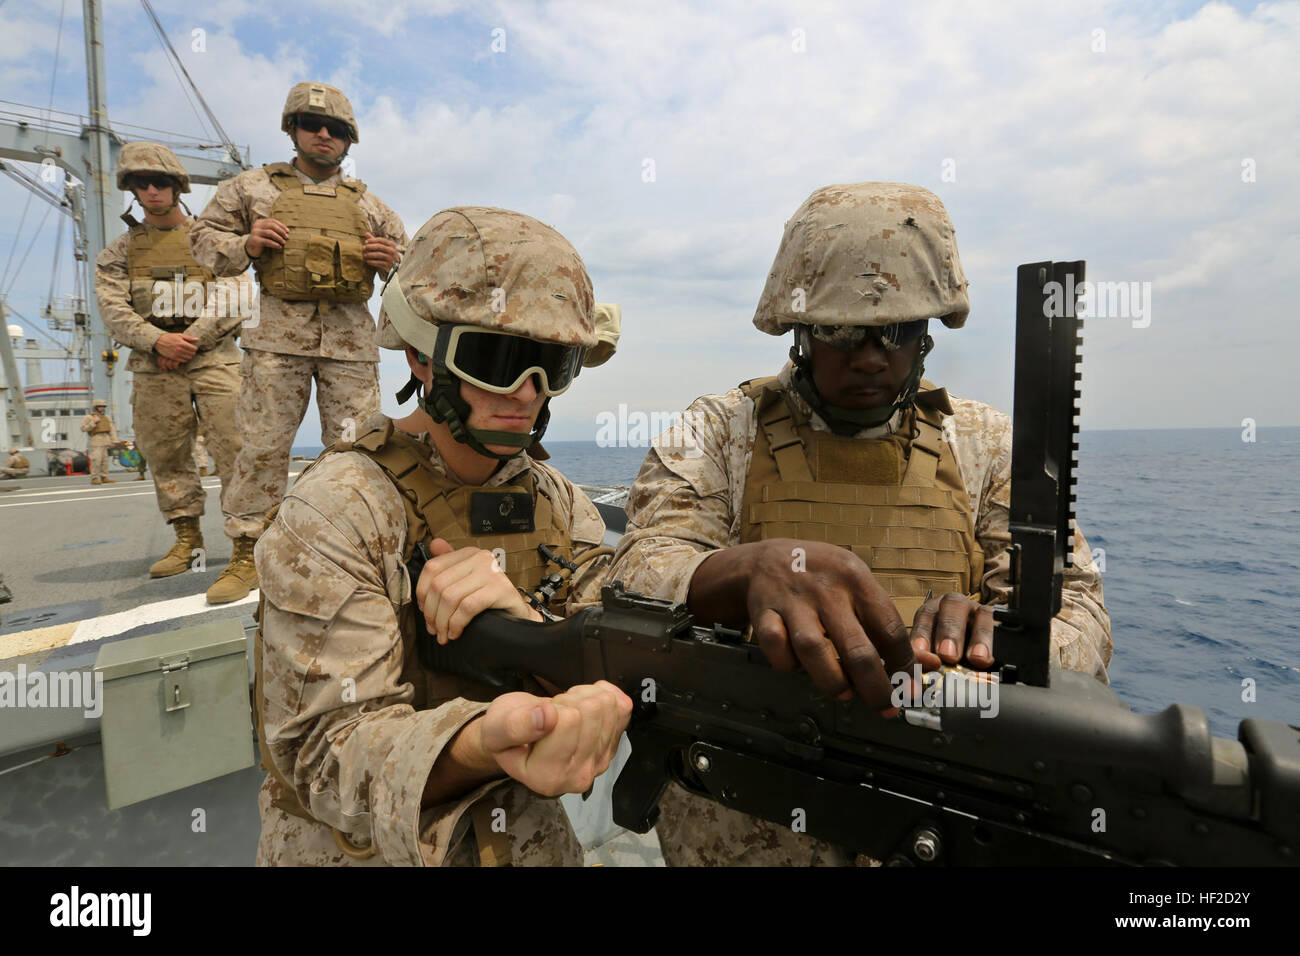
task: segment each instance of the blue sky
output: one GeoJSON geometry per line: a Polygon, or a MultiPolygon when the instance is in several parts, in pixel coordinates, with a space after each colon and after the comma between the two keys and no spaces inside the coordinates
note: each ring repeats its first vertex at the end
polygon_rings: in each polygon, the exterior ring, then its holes
{"type": "MultiPolygon", "coordinates": [[[[939,330],[927,376],[956,393],[1010,409],[1014,269],[1021,261],[1086,258],[1090,278],[1151,284],[1150,324],[1139,329],[1127,318],[1094,318],[1085,337],[1084,428],[1138,428],[1298,424],[1289,378],[1300,338],[1286,292],[1300,268],[1296,212],[1300,207],[1300,4],[1155,3],[977,4],[738,3],[690,4],[320,2],[277,9],[242,0],[189,4],[157,0],[154,8],[222,124],[259,164],[289,157],[278,114],[289,85],[305,78],[341,85],[357,108],[362,139],[353,152],[357,174],[402,216],[410,234],[441,207],[480,203],[515,208],[555,225],[584,255],[600,298],[624,306],[624,337],[618,356],[553,403],[552,438],[592,439],[602,410],[677,410],[695,397],[780,368],[789,342],[759,334],[749,323],[785,220],[813,188],[836,182],[901,179],[934,189],[949,207],[971,288],[972,314],[965,330],[939,330]],[[505,51],[493,52],[494,30],[504,30],[505,51]],[[646,159],[654,160],[655,181],[642,181],[646,159]],[[194,30],[204,30],[204,51],[194,51],[194,30]]],[[[108,0],[106,9],[110,117],[198,137],[201,131],[136,0],[108,0]]],[[[48,101],[60,0],[9,1],[0,10],[0,96],[43,108],[48,101]]],[[[54,108],[85,112],[80,3],[67,0],[54,108]]],[[[34,316],[49,285],[49,239],[42,239],[11,289],[12,304],[34,316]]],[[[0,179],[0,263],[9,256],[26,193],[0,179]]],[[[380,364],[387,412],[405,375],[395,355],[380,364]]],[[[298,442],[316,444],[314,410],[298,442]]],[[[195,211],[211,191],[197,188],[195,211]]]]}

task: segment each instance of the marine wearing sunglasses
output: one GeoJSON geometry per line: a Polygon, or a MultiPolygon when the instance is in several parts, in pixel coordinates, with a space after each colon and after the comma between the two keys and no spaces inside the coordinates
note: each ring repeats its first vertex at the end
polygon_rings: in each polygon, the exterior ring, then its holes
{"type": "Polygon", "coordinates": [[[296,128],[314,134],[324,128],[332,138],[350,142],[352,138],[350,128],[344,123],[335,119],[307,113],[295,114],[294,124],[296,128]]]}
{"type": "Polygon", "coordinates": [[[819,403],[831,410],[836,421],[827,422],[835,432],[846,435],[884,424],[913,398],[920,382],[924,357],[933,349],[933,340],[928,334],[928,319],[878,326],[797,326],[791,357],[796,364],[794,385],[815,408],[819,403]]]}

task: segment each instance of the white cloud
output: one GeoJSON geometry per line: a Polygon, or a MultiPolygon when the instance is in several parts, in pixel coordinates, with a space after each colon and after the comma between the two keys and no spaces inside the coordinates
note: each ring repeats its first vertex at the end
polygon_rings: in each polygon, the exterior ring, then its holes
{"type": "MultiPolygon", "coordinates": [[[[1087,258],[1091,277],[1153,282],[1156,314],[1150,329],[1097,321],[1086,339],[1085,428],[1219,424],[1224,394],[1247,406],[1286,408],[1284,356],[1300,344],[1295,325],[1277,320],[1297,260],[1292,211],[1300,207],[1297,38],[1300,3],[1262,4],[1247,12],[1219,3],[1173,17],[1168,7],[999,5],[710,4],[500,4],[460,7],[340,1],[297,11],[228,0],[211,9],[207,56],[182,55],[235,141],[252,144],[256,163],[287,156],[278,112],[289,83],[317,75],[345,87],[358,109],[363,141],[354,149],[359,176],[402,215],[410,233],[441,207],[465,204],[507,205],[551,222],[575,243],[594,275],[598,297],[624,305],[625,338],[617,364],[589,373],[554,406],[552,434],[586,438],[596,410],[670,407],[780,367],[787,343],[763,336],[748,325],[785,219],[811,190],[827,183],[871,179],[917,181],[941,194],[956,224],[975,307],[967,330],[940,333],[929,377],[1009,410],[1013,270],[1023,260],[1087,258]],[[1227,315],[1242,343],[1269,341],[1268,347],[1216,350],[1227,315]],[[507,52],[487,51],[496,26],[506,29],[507,52]],[[1244,158],[1255,160],[1257,182],[1240,180],[1244,158]],[[944,159],[956,161],[956,182],[941,179],[944,159]],[[1105,29],[1106,52],[1093,52],[1094,29],[1105,29]],[[655,182],[641,179],[646,158],[655,160],[655,182]],[[795,29],[804,30],[805,52],[792,48],[795,29]]],[[[120,40],[136,25],[131,54],[111,58],[140,75],[110,74],[114,116],[139,121],[160,111],[193,133],[198,127],[131,4],[118,0],[120,40]]],[[[49,51],[25,60],[0,39],[0,71],[32,69],[49,51]]],[[[406,380],[393,355],[382,366],[386,387],[406,380]]],[[[175,4],[159,4],[165,23],[183,19],[175,4]]]]}

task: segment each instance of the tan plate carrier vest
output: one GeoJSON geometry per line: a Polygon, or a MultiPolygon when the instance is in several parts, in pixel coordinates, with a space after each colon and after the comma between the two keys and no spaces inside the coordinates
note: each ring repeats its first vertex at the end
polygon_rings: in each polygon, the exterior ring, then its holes
{"type": "Polygon", "coordinates": [[[178,274],[183,276],[182,283],[197,281],[203,283],[205,304],[210,282],[215,275],[198,264],[192,256],[189,239],[193,219],[189,219],[173,229],[146,228],[143,224],[130,227],[127,249],[127,263],[132,307],[135,312],[155,326],[165,329],[185,328],[199,316],[185,317],[184,310],[187,292],[183,284],[179,297],[173,284],[178,274]],[[160,281],[172,287],[170,294],[173,306],[169,315],[154,315],[155,285],[160,281]]]}
{"type": "MultiPolygon", "coordinates": [[[[328,448],[300,475],[298,480],[333,451],[356,451],[376,462],[401,493],[408,523],[402,558],[403,565],[410,561],[417,543],[441,536],[455,549],[469,546],[505,552],[504,571],[515,586],[531,591],[540,585],[547,566],[537,547],[544,544],[570,561],[574,552],[567,528],[545,494],[539,494],[535,477],[530,470],[519,484],[488,487],[459,484],[436,470],[430,461],[427,447],[414,437],[394,428],[391,419],[351,443],[338,442],[328,448]],[[469,530],[470,494],[478,492],[526,492],[534,501],[534,532],[475,535],[469,530]]],[[[397,610],[403,645],[403,668],[399,681],[414,684],[413,708],[423,710],[455,697],[490,702],[500,692],[481,684],[427,670],[421,665],[416,645],[416,603],[413,598],[416,581],[410,581],[412,600],[397,610]]],[[[259,624],[255,642],[255,719],[262,769],[270,772],[275,782],[271,804],[284,812],[315,823],[321,823],[299,802],[296,790],[271,759],[263,722],[262,627],[265,593],[261,592],[256,616],[259,624]]],[[[474,813],[481,861],[507,864],[508,842],[478,818],[478,804],[474,813]]],[[[373,847],[357,848],[336,828],[335,842],[344,853],[361,859],[374,855],[373,847]]],[[[570,587],[567,582],[553,599],[553,605],[562,607],[570,587]]],[[[279,505],[266,515],[268,525],[278,511],[279,505]]],[[[540,687],[529,687],[532,692],[546,694],[540,687]]],[[[481,801],[485,813],[491,810],[481,801]]]]}
{"type": "Polygon", "coordinates": [[[741,391],[755,402],[758,425],[751,464],[742,498],[741,543],[777,538],[793,538],[847,546],[865,562],[893,600],[905,624],[910,625],[928,590],[937,596],[955,591],[978,599],[984,564],[983,552],[975,537],[974,514],[950,448],[942,435],[942,411],[952,411],[946,392],[925,381],[900,433],[877,440],[865,440],[816,431],[790,408],[775,377],[742,383],[741,391]]]}
{"type": "Polygon", "coordinates": [[[266,248],[253,263],[261,290],[286,301],[328,300],[343,303],[368,301],[373,291],[376,270],[363,261],[365,234],[370,231],[370,223],[359,204],[367,186],[356,179],[334,185],[304,185],[291,165],[283,163],[265,165],[271,183],[280,191],[268,215],[288,226],[290,234],[283,249],[266,248]]]}
{"type": "Polygon", "coordinates": [[[90,435],[108,434],[112,432],[112,426],[107,416],[104,416],[97,422],[93,424],[89,432],[90,435]]]}

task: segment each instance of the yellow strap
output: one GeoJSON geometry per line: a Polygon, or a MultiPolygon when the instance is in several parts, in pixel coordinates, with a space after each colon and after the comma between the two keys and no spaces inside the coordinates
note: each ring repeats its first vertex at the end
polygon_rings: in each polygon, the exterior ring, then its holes
{"type": "Polygon", "coordinates": [[[940,429],[919,415],[914,419],[918,434],[912,441],[907,468],[902,484],[906,487],[922,487],[929,488],[934,486],[939,461],[942,454],[943,438],[940,429]]]}
{"type": "Polygon", "coordinates": [[[492,807],[489,799],[485,798],[476,802],[470,810],[479,854],[480,865],[487,867],[504,867],[512,865],[512,855],[508,836],[505,832],[494,830],[492,826],[492,807]]]}
{"type": "MultiPolygon", "coordinates": [[[[771,401],[762,395],[762,409],[759,413],[759,422],[765,433],[771,454],[775,460],[781,480],[788,482],[802,481],[811,483],[814,478],[808,463],[803,440],[798,434],[792,411],[778,393],[776,401],[771,401]]],[[[773,388],[765,388],[768,393],[773,392],[773,388]]],[[[760,403],[756,402],[756,412],[760,403]]]]}

